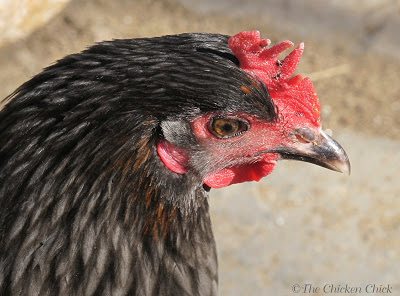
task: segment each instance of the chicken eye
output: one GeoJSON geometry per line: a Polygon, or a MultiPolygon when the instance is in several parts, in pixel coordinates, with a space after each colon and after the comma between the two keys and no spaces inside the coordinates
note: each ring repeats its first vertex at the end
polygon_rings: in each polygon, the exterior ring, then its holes
{"type": "Polygon", "coordinates": [[[237,136],[248,130],[248,123],[238,119],[234,118],[213,118],[210,124],[210,129],[212,133],[216,136],[220,138],[228,138],[237,136]]]}

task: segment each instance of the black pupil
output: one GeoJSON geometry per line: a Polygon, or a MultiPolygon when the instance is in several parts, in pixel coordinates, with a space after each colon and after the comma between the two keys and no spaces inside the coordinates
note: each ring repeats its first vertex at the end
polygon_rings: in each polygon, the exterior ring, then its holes
{"type": "Polygon", "coordinates": [[[233,128],[233,126],[231,124],[227,123],[226,122],[223,126],[223,130],[226,132],[231,132],[233,128]]]}

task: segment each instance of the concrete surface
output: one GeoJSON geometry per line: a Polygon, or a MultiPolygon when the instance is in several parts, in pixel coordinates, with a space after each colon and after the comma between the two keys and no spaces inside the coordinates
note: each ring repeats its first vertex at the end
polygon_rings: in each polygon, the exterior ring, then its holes
{"type": "Polygon", "coordinates": [[[4,46],[9,43],[24,37],[37,28],[45,24],[55,15],[61,11],[69,0],[17,0],[19,1],[11,0],[0,0],[0,46],[4,46]]]}
{"type": "Polygon", "coordinates": [[[400,209],[399,205],[400,189],[398,174],[398,169],[400,162],[400,142],[374,137],[365,137],[351,131],[345,130],[335,136],[346,148],[352,163],[352,173],[349,177],[306,164],[285,161],[279,164],[276,171],[258,184],[250,183],[232,186],[226,189],[213,192],[212,196],[213,222],[219,248],[221,279],[221,295],[297,295],[291,291],[294,284],[304,285],[308,283],[321,287],[327,284],[345,284],[364,287],[369,284],[391,285],[394,291],[393,295],[400,295],[400,270],[399,266],[400,250],[399,230],[400,224],[400,209]]]}
{"type": "Polygon", "coordinates": [[[202,14],[213,14],[234,16],[238,18],[255,18],[264,23],[270,23],[274,26],[279,26],[279,30],[283,32],[295,32],[303,37],[322,40],[329,43],[345,42],[347,48],[352,48],[357,51],[372,51],[400,58],[400,36],[399,32],[400,22],[400,0],[331,0],[327,1],[315,0],[220,0],[204,0],[200,1],[192,0],[178,0],[187,8],[202,14]]]}
{"type": "MultiPolygon", "coordinates": [[[[93,42],[105,39],[160,35],[193,31],[203,31],[233,34],[239,31],[257,28],[274,41],[289,39],[306,42],[306,48],[300,71],[309,74],[314,80],[323,108],[324,128],[332,129],[335,136],[348,152],[352,163],[352,175],[348,177],[307,164],[286,161],[281,163],[273,174],[259,183],[246,183],[211,192],[211,202],[213,222],[219,253],[221,295],[294,295],[293,286],[303,288],[309,283],[314,288],[322,288],[325,284],[359,286],[365,289],[367,284],[390,285],[393,295],[400,295],[400,153],[400,63],[396,38],[391,38],[391,28],[396,28],[400,10],[399,1],[293,1],[232,0],[210,1],[168,0],[162,1],[140,0],[132,1],[72,0],[65,9],[45,26],[35,31],[28,37],[14,42],[0,48],[0,97],[5,97],[20,84],[49,64],[67,54],[81,50],[93,42]],[[369,46],[368,40],[381,40],[384,50],[376,50],[380,43],[369,46]],[[366,22],[373,22],[370,29],[360,30],[366,22]]],[[[352,295],[344,292],[299,293],[317,295],[352,295]]],[[[353,295],[384,295],[364,291],[353,295]]]]}

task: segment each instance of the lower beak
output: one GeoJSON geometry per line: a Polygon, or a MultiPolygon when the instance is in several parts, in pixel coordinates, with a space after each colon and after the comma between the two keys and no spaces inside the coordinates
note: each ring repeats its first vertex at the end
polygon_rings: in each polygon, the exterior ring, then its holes
{"type": "Polygon", "coordinates": [[[321,130],[316,133],[307,128],[303,128],[296,131],[296,137],[298,141],[290,147],[282,147],[273,151],[279,153],[282,159],[289,159],[303,161],[312,163],[332,170],[348,174],[350,174],[351,168],[350,162],[345,151],[340,144],[321,130]]]}

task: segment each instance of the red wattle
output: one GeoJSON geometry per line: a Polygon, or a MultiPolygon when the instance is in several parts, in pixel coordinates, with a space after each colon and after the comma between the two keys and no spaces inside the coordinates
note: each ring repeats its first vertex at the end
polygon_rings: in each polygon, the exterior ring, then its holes
{"type": "Polygon", "coordinates": [[[256,163],[251,164],[247,164],[229,168],[226,168],[216,172],[214,172],[206,176],[204,183],[211,188],[220,188],[225,187],[230,185],[250,181],[258,181],[272,172],[275,167],[277,156],[272,154],[271,155],[267,155],[264,159],[256,163]]]}

